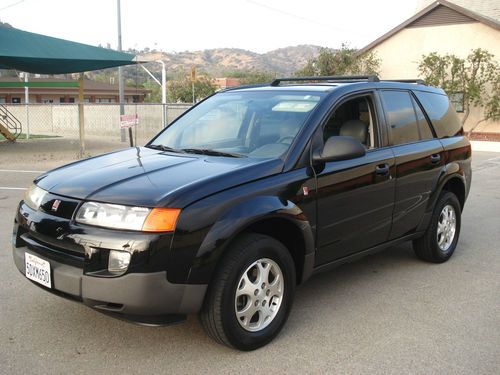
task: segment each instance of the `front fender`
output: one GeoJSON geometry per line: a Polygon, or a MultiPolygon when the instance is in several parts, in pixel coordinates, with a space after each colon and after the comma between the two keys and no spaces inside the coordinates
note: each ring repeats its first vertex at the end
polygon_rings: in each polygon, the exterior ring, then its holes
{"type": "Polygon", "coordinates": [[[314,253],[314,238],[312,228],[303,211],[291,201],[285,201],[277,197],[271,196],[256,196],[241,202],[221,214],[214,223],[205,237],[196,255],[189,276],[189,283],[207,282],[210,278],[223,253],[224,253],[229,243],[247,228],[253,224],[260,221],[273,218],[280,218],[286,220],[300,231],[304,240],[305,248],[305,255],[314,253]]]}

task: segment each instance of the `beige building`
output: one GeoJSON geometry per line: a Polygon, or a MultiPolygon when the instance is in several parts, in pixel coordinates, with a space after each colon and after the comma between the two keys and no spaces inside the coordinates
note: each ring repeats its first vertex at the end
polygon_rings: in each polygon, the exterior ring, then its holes
{"type": "MultiPolygon", "coordinates": [[[[480,48],[485,49],[494,54],[496,59],[500,62],[500,0],[477,0],[435,1],[431,3],[425,0],[420,2],[420,6],[426,6],[412,17],[360,50],[360,54],[370,51],[374,51],[381,60],[381,67],[380,76],[384,79],[407,79],[418,78],[418,62],[423,55],[435,52],[442,54],[454,54],[461,57],[466,57],[472,49],[480,48]]],[[[477,132],[491,132],[500,133],[500,122],[490,122],[482,122],[476,129],[477,132]]],[[[466,130],[473,126],[481,119],[483,114],[481,108],[473,108],[465,126],[466,130]]],[[[452,99],[458,112],[462,109],[461,95],[457,93],[452,99]]]]}

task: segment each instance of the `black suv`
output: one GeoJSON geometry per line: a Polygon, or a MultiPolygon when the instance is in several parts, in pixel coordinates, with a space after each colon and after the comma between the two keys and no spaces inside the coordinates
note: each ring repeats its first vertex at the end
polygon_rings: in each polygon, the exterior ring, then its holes
{"type": "Polygon", "coordinates": [[[197,312],[208,334],[218,342],[243,350],[256,349],[271,341],[281,330],[290,312],[296,286],[314,274],[411,239],[418,258],[439,264],[452,256],[458,241],[463,207],[471,185],[471,148],[445,92],[418,81],[381,81],[375,76],[278,79],[267,85],[241,87],[222,91],[202,101],[172,123],[144,147],[134,147],[66,165],[39,176],[17,209],[13,238],[13,256],[17,268],[36,284],[59,295],[73,299],[104,312],[147,324],[177,321],[197,312]]]}

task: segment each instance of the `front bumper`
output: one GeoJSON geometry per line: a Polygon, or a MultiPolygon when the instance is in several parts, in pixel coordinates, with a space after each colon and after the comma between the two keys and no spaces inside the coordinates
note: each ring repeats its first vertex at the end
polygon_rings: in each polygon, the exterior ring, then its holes
{"type": "Polygon", "coordinates": [[[50,259],[31,249],[26,246],[18,247],[13,246],[13,252],[14,262],[21,273],[25,274],[25,252],[31,253],[50,262],[52,277],[52,288],[39,287],[57,294],[82,302],[87,305],[105,312],[119,314],[126,319],[138,320],[133,317],[147,316],[151,317],[155,316],[196,313],[200,310],[208,285],[172,284],[167,279],[165,271],[146,273],[128,273],[122,276],[110,278],[85,275],[82,269],[50,259]]]}

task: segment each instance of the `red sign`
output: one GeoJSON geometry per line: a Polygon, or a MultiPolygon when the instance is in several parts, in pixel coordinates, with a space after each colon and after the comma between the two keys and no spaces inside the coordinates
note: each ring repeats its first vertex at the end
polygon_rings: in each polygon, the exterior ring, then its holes
{"type": "Polygon", "coordinates": [[[133,126],[137,126],[139,123],[139,121],[138,114],[134,114],[130,115],[120,115],[120,127],[123,128],[129,128],[133,126]]]}

